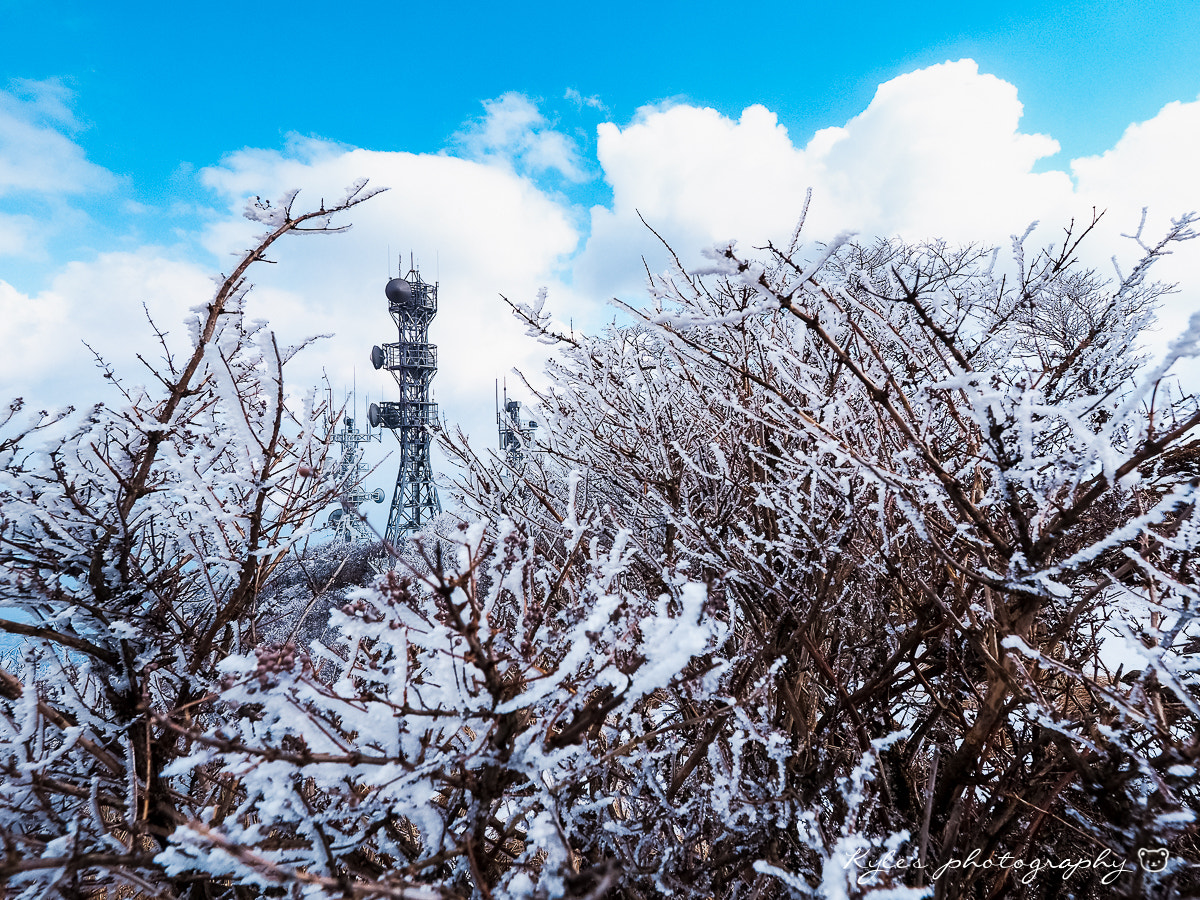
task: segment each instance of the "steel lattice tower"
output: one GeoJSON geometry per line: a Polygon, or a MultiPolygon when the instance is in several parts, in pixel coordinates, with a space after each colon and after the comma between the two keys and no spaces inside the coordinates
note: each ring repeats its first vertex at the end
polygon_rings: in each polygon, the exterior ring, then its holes
{"type": "Polygon", "coordinates": [[[367,417],[371,426],[393,429],[400,445],[400,464],[385,536],[386,540],[396,546],[405,535],[417,530],[442,511],[433,480],[430,453],[432,430],[438,427],[437,404],[430,400],[430,384],[437,369],[437,347],[428,341],[428,326],[437,311],[437,284],[426,284],[414,268],[406,278],[392,278],[385,287],[389,311],[398,328],[398,341],[372,347],[371,362],[376,369],[385,368],[391,372],[400,389],[400,401],[371,404],[367,417]]]}
{"type": "Polygon", "coordinates": [[[505,384],[502,406],[500,400],[499,385],[497,385],[497,409],[496,414],[500,447],[504,459],[509,468],[515,472],[520,470],[524,461],[527,449],[533,440],[537,424],[532,421],[522,421],[520,417],[520,401],[509,400],[505,384]]]}
{"type": "Polygon", "coordinates": [[[372,435],[370,426],[365,434],[357,429],[353,418],[342,415],[342,427],[334,431],[332,440],[342,447],[336,473],[337,483],[343,487],[342,506],[331,512],[327,524],[335,532],[335,539],[350,542],[368,540],[372,532],[362,517],[359,508],[369,499],[381,504],[385,498],[383,490],[379,487],[368,494],[361,484],[361,478],[368,468],[363,461],[363,443],[379,439],[378,433],[372,435]]]}

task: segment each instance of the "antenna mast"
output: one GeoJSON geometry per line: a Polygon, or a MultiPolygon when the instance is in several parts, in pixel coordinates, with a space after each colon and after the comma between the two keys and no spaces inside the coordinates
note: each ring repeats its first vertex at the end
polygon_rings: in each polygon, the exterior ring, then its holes
{"type": "Polygon", "coordinates": [[[533,421],[522,421],[520,415],[521,402],[508,399],[506,382],[503,389],[503,404],[500,403],[500,387],[497,383],[497,406],[496,415],[500,448],[504,459],[511,470],[519,472],[524,461],[527,446],[531,443],[537,426],[533,421]]]}
{"type": "MultiPolygon", "coordinates": [[[[332,413],[332,390],[330,407],[333,418],[333,441],[340,445],[341,453],[336,474],[337,482],[343,486],[342,505],[331,512],[326,525],[334,531],[335,539],[353,543],[370,539],[371,531],[359,509],[368,499],[381,504],[384,499],[384,492],[378,487],[368,494],[361,484],[362,477],[367,468],[363,460],[363,443],[379,439],[378,433],[373,433],[369,424],[365,433],[358,430],[354,419],[343,411],[340,416],[342,428],[337,429],[337,413],[332,413]]],[[[354,400],[350,401],[350,412],[354,412],[354,400]]]]}
{"type": "Polygon", "coordinates": [[[430,400],[430,383],[437,370],[437,347],[428,341],[428,326],[437,311],[437,285],[424,282],[414,264],[406,278],[392,278],[385,286],[388,308],[398,330],[398,341],[372,347],[370,358],[375,369],[385,368],[391,372],[400,390],[400,401],[370,404],[367,417],[371,426],[391,429],[399,441],[401,457],[385,537],[393,546],[398,546],[404,536],[418,530],[442,511],[433,479],[430,455],[432,432],[439,427],[437,404],[430,400]]]}

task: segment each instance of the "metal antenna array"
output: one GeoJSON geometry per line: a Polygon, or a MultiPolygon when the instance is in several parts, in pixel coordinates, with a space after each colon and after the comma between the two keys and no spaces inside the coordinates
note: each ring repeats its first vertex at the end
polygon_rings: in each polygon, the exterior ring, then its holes
{"type": "Polygon", "coordinates": [[[414,532],[442,511],[434,484],[430,456],[431,430],[438,427],[437,404],[430,400],[430,383],[437,370],[437,347],[428,341],[428,326],[437,311],[437,284],[425,283],[414,266],[405,278],[392,278],[385,287],[389,311],[398,328],[398,342],[374,346],[371,351],[371,362],[375,369],[385,368],[391,372],[400,389],[400,401],[370,404],[368,416],[370,426],[392,429],[400,444],[401,458],[385,536],[388,542],[397,545],[405,535],[414,532]]]}
{"type": "Polygon", "coordinates": [[[520,402],[508,398],[505,384],[503,396],[503,405],[500,404],[500,390],[497,384],[497,409],[496,414],[500,448],[506,462],[512,469],[518,469],[523,461],[527,446],[532,440],[537,422],[530,421],[522,422],[520,416],[520,402]]]}
{"type": "Polygon", "coordinates": [[[379,487],[368,494],[360,484],[367,467],[363,460],[363,443],[379,439],[379,434],[372,434],[370,425],[365,433],[358,430],[354,418],[342,415],[341,428],[334,432],[332,439],[342,447],[336,478],[339,484],[349,486],[343,496],[343,507],[335,509],[330,513],[327,525],[334,530],[335,539],[350,542],[371,539],[372,531],[359,512],[359,507],[369,499],[381,504],[385,498],[383,490],[379,487]]]}

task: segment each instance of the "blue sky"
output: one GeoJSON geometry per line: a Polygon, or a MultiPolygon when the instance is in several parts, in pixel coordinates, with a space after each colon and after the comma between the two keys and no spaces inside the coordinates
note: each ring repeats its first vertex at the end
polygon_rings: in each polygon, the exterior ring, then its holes
{"type": "MultiPolygon", "coordinates": [[[[1194,2],[834,4],[778,3],[436,4],[327,2],[170,4],[0,0],[0,373],[0,387],[44,405],[90,402],[105,390],[79,341],[86,340],[119,366],[133,366],[145,306],[168,328],[212,289],[209,279],[254,233],[239,218],[246,197],[298,188],[314,203],[361,176],[393,189],[361,210],[351,234],[279,252],[281,265],[260,273],[251,312],[268,317],[285,338],[335,331],[295,372],[301,383],[327,371],[335,382],[382,394],[364,360],[371,344],[388,338],[380,285],[398,252],[411,253],[442,285],[442,314],[432,328],[443,358],[436,389],[447,415],[491,443],[492,381],[516,366],[535,373],[541,349],[524,340],[497,295],[528,299],[544,285],[561,320],[593,326],[612,315],[608,297],[639,299],[645,264],[661,270],[666,255],[637,219],[640,213],[688,260],[712,242],[737,239],[746,247],[790,233],[808,188],[813,188],[812,240],[841,230],[1003,244],[1035,219],[1044,223],[1032,240],[1048,242],[1069,219],[1108,209],[1087,261],[1102,267],[1137,255],[1128,234],[1148,205],[1147,236],[1160,232],[1170,216],[1200,208],[1200,16],[1194,2]]],[[[1160,266],[1160,276],[1184,286],[1164,307],[1159,339],[1176,332],[1200,299],[1200,246],[1160,266]]]]}
{"type": "Polygon", "coordinates": [[[965,56],[1021,87],[1029,129],[1054,132],[1068,154],[1081,155],[1109,147],[1129,122],[1147,118],[1168,101],[1195,97],[1200,53],[1200,16],[1194,2],[1046,2],[885,4],[654,2],[484,4],[323,2],[171,4],[3,0],[0,57],[6,78],[61,79],[79,94],[90,158],[109,169],[133,175],[144,200],[163,194],[181,161],[207,166],[238,145],[275,146],[291,130],[374,149],[438,150],[484,99],[512,90],[557,101],[568,87],[600,97],[617,120],[628,119],[642,104],[681,97],[734,115],[750,103],[765,103],[790,129],[810,130],[842,122],[865,106],[879,83],[911,69],[965,56]]]}
{"type": "MultiPolygon", "coordinates": [[[[77,141],[91,161],[124,178],[119,196],[156,207],[197,195],[192,173],[242,147],[280,147],[289,133],[312,135],[368,149],[431,152],[454,147],[454,135],[480,111],[480,102],[516,90],[541,102],[543,112],[587,147],[600,120],[629,121],[640,106],[664,101],[691,102],[734,116],[750,104],[763,103],[796,136],[843,123],[866,106],[878,85],[902,73],[951,59],[972,58],[986,71],[1019,86],[1024,107],[1023,130],[1054,135],[1067,158],[1099,153],[1112,146],[1129,123],[1150,118],[1168,101],[1194,99],[1200,91],[1200,15],[1194,2],[1135,3],[1112,1],[974,3],[809,3],[625,2],[566,4],[291,2],[183,4],[131,2],[0,0],[0,76],[10,79],[57,80],[74,95],[77,141]],[[599,100],[604,108],[581,107],[564,97],[568,89],[599,100]]],[[[582,200],[603,200],[606,185],[598,178],[573,192],[582,200]]],[[[98,206],[99,218],[107,224],[113,213],[98,206]]]]}

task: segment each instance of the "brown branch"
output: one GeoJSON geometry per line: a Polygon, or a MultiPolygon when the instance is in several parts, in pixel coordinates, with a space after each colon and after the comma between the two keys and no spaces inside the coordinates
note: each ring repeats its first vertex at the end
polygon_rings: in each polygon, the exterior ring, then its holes
{"type": "Polygon", "coordinates": [[[48,641],[60,644],[70,649],[82,652],[112,666],[119,665],[120,659],[118,654],[100,647],[78,636],[6,619],[0,619],[0,631],[48,641]]]}

